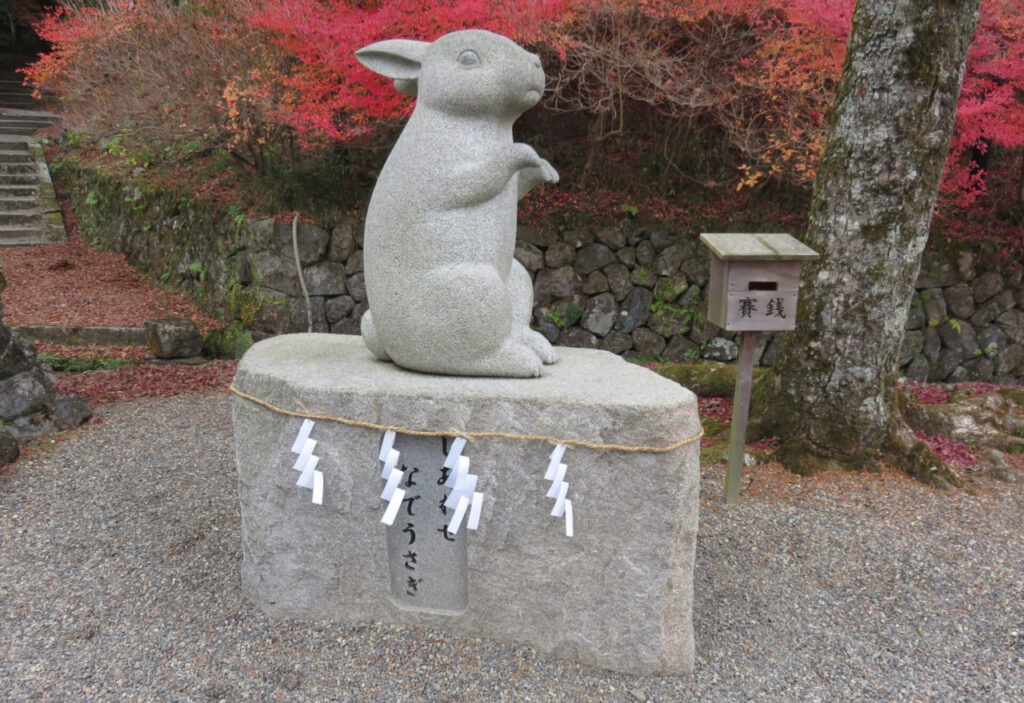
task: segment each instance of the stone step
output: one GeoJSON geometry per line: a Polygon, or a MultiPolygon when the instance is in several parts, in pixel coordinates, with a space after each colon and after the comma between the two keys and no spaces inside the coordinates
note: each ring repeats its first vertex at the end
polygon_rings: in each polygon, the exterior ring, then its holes
{"type": "Polygon", "coordinates": [[[0,169],[0,186],[9,185],[31,185],[38,182],[38,173],[5,173],[0,169]]]}
{"type": "Polygon", "coordinates": [[[7,211],[13,211],[30,209],[38,206],[38,198],[36,194],[13,195],[8,195],[0,192],[0,212],[7,211]]]}
{"type": "Polygon", "coordinates": [[[24,109],[10,108],[0,112],[0,122],[17,122],[36,124],[53,124],[60,121],[60,116],[53,113],[42,112],[24,109]]]}
{"type": "Polygon", "coordinates": [[[35,131],[57,123],[56,121],[47,119],[26,119],[23,117],[0,117],[0,132],[10,134],[30,134],[35,131]]]}
{"type": "Polygon", "coordinates": [[[13,183],[9,182],[3,178],[0,178],[0,194],[15,195],[24,195],[29,194],[29,192],[38,190],[37,185],[33,183],[29,184],[13,183]]]}
{"type": "Polygon", "coordinates": [[[27,147],[23,149],[9,148],[14,145],[10,145],[5,148],[0,145],[0,163],[26,163],[34,160],[27,147]]]}
{"type": "Polygon", "coordinates": [[[38,198],[39,190],[38,185],[28,184],[14,185],[0,184],[0,198],[30,198],[34,201],[38,198]]]}
{"type": "Polygon", "coordinates": [[[18,116],[10,115],[4,116],[0,114],[0,130],[6,131],[10,129],[15,129],[21,127],[32,129],[41,129],[50,125],[54,125],[59,121],[46,118],[33,118],[17,115],[18,116]]]}
{"type": "Polygon", "coordinates": [[[52,123],[61,121],[61,117],[58,113],[49,112],[37,109],[19,108],[10,106],[0,107],[0,119],[11,121],[21,121],[37,123],[41,122],[52,123]]]}
{"type": "Polygon", "coordinates": [[[21,209],[19,210],[0,210],[0,224],[17,225],[36,225],[40,223],[41,217],[41,213],[36,209],[21,209]]]}
{"type": "Polygon", "coordinates": [[[40,101],[34,101],[33,108],[19,108],[9,107],[0,108],[3,110],[0,114],[9,117],[18,117],[31,120],[42,119],[52,119],[55,117],[60,117],[59,113],[49,111],[40,109],[40,101]]]}
{"type": "Polygon", "coordinates": [[[35,105],[33,109],[3,108],[0,114],[9,117],[18,117],[26,119],[47,119],[60,121],[63,117],[58,113],[48,111],[39,109],[39,105],[35,105]]]}
{"type": "Polygon", "coordinates": [[[49,325],[20,325],[11,327],[27,338],[39,341],[70,345],[96,345],[100,346],[147,345],[145,329],[141,327],[86,326],[78,327],[65,327],[49,325]]]}
{"type": "Polygon", "coordinates": [[[0,225],[0,247],[40,245],[52,243],[41,226],[0,225]]]}
{"type": "Polygon", "coordinates": [[[29,174],[34,176],[38,173],[37,168],[34,161],[29,163],[6,163],[0,162],[0,173],[11,175],[29,174]]]}
{"type": "Polygon", "coordinates": [[[0,134],[6,135],[23,136],[31,136],[40,128],[36,127],[21,127],[5,128],[0,125],[0,134]]]}

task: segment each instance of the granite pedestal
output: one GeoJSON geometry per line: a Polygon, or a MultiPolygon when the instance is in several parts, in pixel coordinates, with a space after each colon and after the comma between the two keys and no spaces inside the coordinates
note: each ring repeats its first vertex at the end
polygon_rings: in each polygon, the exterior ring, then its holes
{"type": "Polygon", "coordinates": [[[415,373],[376,359],[354,335],[295,334],[273,338],[254,345],[239,364],[235,388],[280,409],[320,414],[407,429],[451,431],[450,437],[415,437],[399,432],[396,441],[407,497],[392,527],[383,526],[381,463],[377,459],[383,431],[318,419],[311,433],[323,478],[323,504],[313,504],[310,490],[297,486],[292,445],[303,421],[235,395],[233,409],[242,521],[244,592],[272,617],[351,623],[373,621],[439,628],[458,633],[528,644],[539,651],[622,672],[669,675],[693,670],[692,590],[699,490],[699,441],[664,453],[568,448],[563,459],[573,508],[574,536],[566,536],[566,520],[550,516],[553,504],[544,475],[553,445],[542,441],[500,438],[472,438],[463,451],[485,497],[477,531],[446,532],[442,465],[452,437],[462,432],[500,432],[630,446],[667,446],[700,432],[695,396],[679,385],[603,351],[560,348],[560,360],[535,379],[466,378],[415,373]]]}

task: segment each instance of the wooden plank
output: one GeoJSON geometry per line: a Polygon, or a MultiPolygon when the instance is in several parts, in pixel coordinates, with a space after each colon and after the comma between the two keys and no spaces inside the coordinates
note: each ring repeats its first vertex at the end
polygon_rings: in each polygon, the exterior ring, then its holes
{"type": "Polygon", "coordinates": [[[724,328],[728,331],[783,331],[795,329],[798,297],[796,291],[739,291],[728,293],[726,300],[727,307],[724,328]]]}
{"type": "Polygon", "coordinates": [[[726,278],[728,265],[716,256],[711,256],[709,284],[707,288],[708,306],[707,316],[709,321],[725,330],[727,322],[727,289],[726,278]]]}
{"type": "Polygon", "coordinates": [[[729,504],[737,502],[745,453],[745,437],[749,411],[753,364],[758,332],[748,331],[742,333],[738,366],[737,384],[735,390],[733,411],[729,444],[729,458],[725,491],[725,502],[729,504]]]}
{"type": "Polygon", "coordinates": [[[776,284],[774,290],[781,291],[796,292],[799,287],[800,270],[801,266],[800,261],[777,261],[773,260],[761,261],[741,261],[727,261],[727,287],[729,292],[757,290],[757,284],[770,282],[776,284]]]}
{"type": "Polygon", "coordinates": [[[819,258],[819,254],[790,235],[783,233],[702,233],[699,238],[715,255],[724,260],[810,260],[819,258]]]}

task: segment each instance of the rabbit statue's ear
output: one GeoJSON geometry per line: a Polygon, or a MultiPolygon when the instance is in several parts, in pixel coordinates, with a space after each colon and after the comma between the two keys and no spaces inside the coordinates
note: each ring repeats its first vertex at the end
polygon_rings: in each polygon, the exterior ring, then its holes
{"type": "Polygon", "coordinates": [[[392,39],[375,43],[362,48],[355,52],[356,58],[366,67],[379,74],[396,80],[396,87],[407,81],[415,82],[420,73],[423,55],[430,43],[414,40],[392,39]]]}
{"type": "Polygon", "coordinates": [[[400,93],[409,97],[416,98],[418,95],[418,81],[415,79],[396,79],[394,82],[395,89],[400,93]]]}

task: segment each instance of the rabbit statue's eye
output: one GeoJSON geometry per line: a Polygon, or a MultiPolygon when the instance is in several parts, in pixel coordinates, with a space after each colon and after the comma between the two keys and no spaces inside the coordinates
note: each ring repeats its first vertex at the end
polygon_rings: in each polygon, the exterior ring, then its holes
{"type": "Polygon", "coordinates": [[[457,62],[464,66],[474,66],[480,63],[479,57],[475,51],[471,50],[463,50],[458,57],[457,62]]]}

